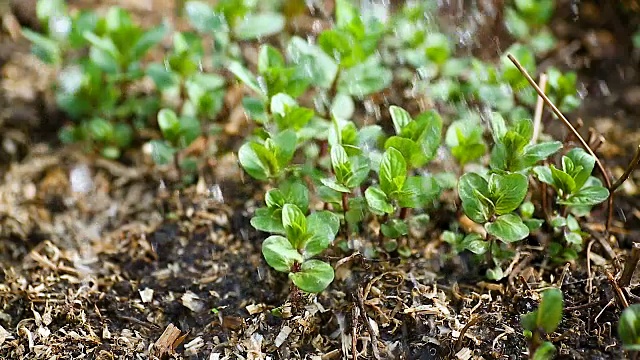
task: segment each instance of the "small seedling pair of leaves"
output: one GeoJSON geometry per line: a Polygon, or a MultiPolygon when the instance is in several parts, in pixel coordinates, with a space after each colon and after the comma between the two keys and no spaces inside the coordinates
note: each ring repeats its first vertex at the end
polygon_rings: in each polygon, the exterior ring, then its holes
{"type": "Polygon", "coordinates": [[[486,145],[483,139],[483,135],[484,129],[480,123],[474,120],[459,120],[455,121],[448,127],[445,138],[445,142],[452,154],[462,166],[479,158],[484,155],[487,149],[486,145]]]}
{"type": "Polygon", "coordinates": [[[389,109],[396,134],[385,141],[385,149],[392,147],[400,151],[403,156],[407,161],[410,168],[418,168],[423,166],[434,158],[440,145],[442,134],[442,120],[437,112],[433,110],[420,114],[416,119],[412,119],[409,113],[400,107],[392,105],[389,109]]]}
{"type": "Polygon", "coordinates": [[[362,155],[356,155],[349,157],[345,149],[342,145],[336,144],[331,147],[330,155],[334,178],[327,178],[321,179],[322,184],[336,191],[343,193],[350,193],[352,189],[360,185],[369,175],[370,168],[368,158],[362,155]]]}
{"type": "Polygon", "coordinates": [[[304,213],[308,213],[309,201],[309,193],[307,187],[297,181],[289,181],[282,184],[277,188],[267,191],[265,198],[266,207],[260,208],[256,210],[255,214],[250,221],[252,226],[258,230],[266,232],[284,235],[286,233],[282,224],[282,209],[286,203],[295,205],[304,213]]]}
{"type": "Polygon", "coordinates": [[[393,147],[388,147],[382,157],[378,174],[379,182],[379,186],[369,186],[365,192],[365,197],[372,213],[379,215],[388,214],[392,214],[395,210],[394,204],[402,208],[420,208],[425,206],[436,199],[440,193],[440,189],[434,178],[429,176],[408,176],[407,164],[401,152],[393,147]]]}
{"type": "Polygon", "coordinates": [[[270,110],[273,120],[277,127],[278,131],[282,131],[287,129],[291,129],[299,133],[315,116],[314,110],[298,105],[294,98],[284,93],[278,93],[271,98],[270,110]]]}
{"type": "Polygon", "coordinates": [[[265,180],[272,178],[280,177],[286,169],[292,159],[296,149],[297,143],[297,138],[296,133],[292,130],[286,130],[264,140],[252,140],[242,145],[238,152],[239,161],[241,165],[249,175],[259,180],[265,180]]]}
{"type": "Polygon", "coordinates": [[[228,69],[243,83],[257,94],[267,103],[275,95],[279,93],[284,93],[294,98],[298,97],[305,92],[310,83],[308,76],[304,73],[304,69],[296,66],[290,66],[286,65],[285,60],[281,53],[275,48],[269,45],[263,45],[260,50],[258,60],[258,78],[239,62],[233,61],[228,65],[228,69]]]}
{"type": "Polygon", "coordinates": [[[82,141],[86,142],[99,151],[102,156],[111,159],[116,159],[120,157],[123,149],[127,149],[133,140],[133,129],[128,124],[122,123],[113,123],[101,118],[93,118],[83,122],[78,126],[67,127],[61,131],[60,137],[63,142],[68,143],[82,141]]]}
{"type": "Polygon", "coordinates": [[[169,163],[173,160],[175,152],[184,149],[190,145],[197,137],[201,135],[201,125],[197,118],[186,116],[178,117],[176,113],[170,109],[161,109],[158,114],[158,124],[164,140],[153,140],[151,143],[153,147],[153,158],[156,163],[161,165],[169,163]]]}
{"type": "Polygon", "coordinates": [[[541,360],[552,360],[556,351],[555,347],[551,342],[547,341],[541,342],[540,335],[548,335],[552,333],[556,330],[562,319],[563,305],[563,296],[561,291],[556,288],[546,289],[542,294],[542,299],[537,309],[522,316],[521,321],[526,337],[530,339],[532,346],[529,348],[534,352],[530,355],[532,359],[541,360]]]}
{"type": "Polygon", "coordinates": [[[464,212],[471,220],[484,225],[488,233],[507,243],[521,240],[529,236],[529,229],[518,215],[512,212],[519,207],[526,196],[528,188],[528,181],[526,176],[518,173],[491,173],[488,180],[476,173],[466,173],[460,179],[458,185],[458,192],[461,199],[464,212]]]}
{"type": "Polygon", "coordinates": [[[526,170],[534,165],[538,162],[546,159],[562,148],[562,143],[558,141],[546,142],[538,144],[530,144],[533,133],[533,125],[531,121],[527,119],[518,120],[511,126],[507,126],[506,122],[500,114],[494,113],[492,119],[492,128],[495,144],[491,153],[490,165],[493,170],[501,170],[514,172],[526,170]]]}
{"type": "Polygon", "coordinates": [[[595,158],[580,148],[574,148],[562,157],[562,165],[560,170],[553,165],[547,166],[538,166],[534,168],[534,172],[540,181],[550,185],[556,190],[559,198],[558,203],[564,205],[580,207],[596,205],[606,200],[609,196],[609,191],[595,178],[591,177],[591,173],[595,165],[595,158]]]}
{"type": "Polygon", "coordinates": [[[325,211],[315,212],[306,217],[300,208],[293,204],[286,204],[281,208],[282,223],[286,237],[278,235],[271,236],[264,241],[262,245],[263,256],[269,265],[278,271],[289,273],[289,277],[297,287],[304,291],[314,293],[322,291],[333,281],[334,275],[333,268],[328,264],[319,260],[309,259],[319,254],[331,245],[339,228],[339,220],[337,216],[330,212],[325,211]]]}

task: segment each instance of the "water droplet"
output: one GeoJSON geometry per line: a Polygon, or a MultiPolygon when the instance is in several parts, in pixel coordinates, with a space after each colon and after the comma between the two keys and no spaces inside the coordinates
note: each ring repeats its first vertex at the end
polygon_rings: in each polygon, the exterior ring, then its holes
{"type": "Polygon", "coordinates": [[[75,166],[70,173],[70,180],[72,192],[77,193],[87,193],[92,190],[93,186],[93,182],[91,177],[91,173],[89,167],[85,164],[75,166]]]}

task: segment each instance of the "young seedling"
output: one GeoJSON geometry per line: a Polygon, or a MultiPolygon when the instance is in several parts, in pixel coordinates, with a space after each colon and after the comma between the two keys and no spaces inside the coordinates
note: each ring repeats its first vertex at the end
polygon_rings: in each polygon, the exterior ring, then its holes
{"type": "Polygon", "coordinates": [[[311,258],[321,253],[331,245],[339,229],[339,220],[337,216],[327,211],[315,212],[306,217],[300,208],[293,204],[284,204],[281,210],[282,220],[285,236],[275,235],[269,237],[262,243],[262,252],[268,264],[276,270],[287,273],[294,284],[300,289],[307,292],[314,293],[323,291],[334,279],[334,271],[330,264],[311,258]]]}
{"type": "Polygon", "coordinates": [[[173,163],[179,175],[179,178],[182,182],[182,172],[183,164],[180,163],[179,152],[189,146],[197,137],[201,135],[201,124],[195,117],[185,116],[178,117],[176,113],[170,109],[161,109],[158,114],[158,124],[164,140],[151,140],[152,152],[152,157],[157,164],[164,165],[173,161],[173,163]]]}
{"type": "Polygon", "coordinates": [[[558,327],[562,319],[563,307],[563,296],[561,290],[554,288],[545,290],[542,294],[542,299],[537,309],[522,316],[521,321],[525,336],[529,342],[529,355],[530,359],[539,360],[550,360],[554,357],[556,350],[555,346],[549,341],[544,341],[543,339],[554,332],[558,327]]]}
{"type": "Polygon", "coordinates": [[[277,179],[282,178],[287,171],[290,170],[289,165],[295,152],[297,144],[297,137],[294,131],[290,130],[286,130],[272,137],[268,137],[264,140],[260,139],[252,140],[242,145],[238,152],[238,156],[240,164],[249,175],[256,179],[260,180],[277,179]]]}
{"type": "Polygon", "coordinates": [[[523,119],[516,121],[513,125],[508,127],[500,114],[494,114],[492,121],[492,127],[495,144],[492,149],[491,154],[490,166],[494,170],[500,170],[514,172],[520,172],[528,170],[537,163],[546,159],[558,151],[562,148],[562,143],[558,141],[553,141],[536,144],[530,144],[533,133],[533,123],[527,119],[523,119]]]}
{"type": "Polygon", "coordinates": [[[602,186],[601,182],[591,174],[595,165],[595,158],[580,148],[574,148],[562,157],[561,166],[560,170],[555,165],[545,166],[536,166],[533,170],[539,180],[549,185],[556,191],[558,204],[565,206],[572,212],[578,214],[583,214],[588,213],[591,207],[607,200],[609,196],[609,192],[606,187],[602,186]]]}
{"type": "Polygon", "coordinates": [[[304,213],[308,213],[309,203],[309,192],[306,186],[296,181],[289,181],[282,184],[278,188],[267,191],[265,198],[266,207],[263,207],[256,210],[255,214],[250,221],[252,226],[258,230],[266,232],[284,235],[286,234],[282,222],[282,210],[285,204],[291,204],[295,205],[304,213]]]}
{"type": "MultiPolygon", "coordinates": [[[[489,246],[475,246],[479,251],[486,248],[499,251],[498,247],[492,247],[495,238],[507,244],[522,240],[529,236],[529,227],[525,224],[520,216],[514,212],[522,203],[528,192],[528,178],[520,173],[490,173],[487,179],[476,173],[466,173],[460,179],[458,185],[458,191],[465,215],[475,222],[483,225],[488,235],[489,246]]],[[[496,281],[501,278],[502,271],[498,263],[496,268],[488,272],[488,276],[496,281]]],[[[491,253],[494,263],[502,257],[491,253]]],[[[470,239],[476,241],[477,237],[470,239]]]]}
{"type": "Polygon", "coordinates": [[[637,358],[637,354],[640,349],[640,304],[634,304],[627,307],[622,313],[618,325],[617,332],[625,350],[633,353],[633,358],[637,358]]]}
{"type": "Polygon", "coordinates": [[[407,163],[400,151],[393,147],[388,147],[383,155],[378,173],[378,185],[369,186],[365,192],[365,197],[369,210],[376,215],[383,216],[381,227],[382,235],[393,239],[407,234],[408,228],[404,217],[405,211],[397,218],[393,217],[397,209],[410,209],[423,208],[436,199],[440,193],[440,189],[434,178],[426,175],[418,176],[409,176],[407,168],[407,163]]]}

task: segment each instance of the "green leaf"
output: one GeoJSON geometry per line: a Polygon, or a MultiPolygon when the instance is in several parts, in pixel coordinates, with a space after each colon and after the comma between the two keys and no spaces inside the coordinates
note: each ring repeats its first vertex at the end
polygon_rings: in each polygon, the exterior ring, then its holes
{"type": "Polygon", "coordinates": [[[452,123],[447,130],[445,140],[447,146],[451,149],[452,155],[463,165],[478,158],[484,154],[486,150],[486,146],[483,140],[483,128],[476,121],[468,120],[457,120],[452,123]]]}
{"type": "Polygon", "coordinates": [[[505,174],[507,175],[495,174],[491,174],[488,183],[488,188],[491,195],[489,197],[495,205],[495,210],[498,215],[508,214],[518,208],[526,196],[528,189],[528,180],[526,176],[518,173],[505,174]]]}
{"type": "Polygon", "coordinates": [[[391,105],[389,108],[389,110],[394,127],[396,134],[400,134],[403,128],[407,125],[413,120],[408,112],[399,106],[391,105]]]}
{"type": "Polygon", "coordinates": [[[380,188],[373,186],[369,186],[365,191],[365,198],[369,207],[371,212],[377,215],[389,214],[393,213],[394,209],[392,205],[388,200],[386,195],[380,188]]]}
{"type": "Polygon", "coordinates": [[[393,193],[399,191],[403,188],[405,180],[406,180],[407,168],[405,160],[400,152],[393,148],[389,148],[384,153],[381,161],[379,175],[380,187],[383,192],[389,196],[393,193]]]}
{"type": "Polygon", "coordinates": [[[560,194],[562,196],[573,193],[576,189],[575,181],[572,176],[561,170],[557,169],[554,165],[550,165],[551,176],[553,180],[552,185],[560,194]]]}
{"type": "Polygon", "coordinates": [[[163,136],[167,141],[176,144],[180,135],[180,121],[176,114],[173,110],[169,109],[161,109],[158,113],[157,118],[158,124],[163,136]]]}
{"type": "Polygon", "coordinates": [[[521,315],[521,322],[523,329],[527,330],[530,332],[536,332],[537,330],[537,324],[538,310],[534,310],[523,315],[521,315]]]}
{"type": "Polygon", "coordinates": [[[209,5],[200,1],[187,1],[185,5],[185,12],[191,26],[200,32],[205,33],[213,33],[216,31],[225,31],[227,26],[224,16],[215,13],[209,5]]]}
{"type": "Polygon", "coordinates": [[[251,89],[257,93],[263,96],[267,96],[266,90],[261,87],[257,79],[248,69],[242,66],[239,62],[233,61],[228,65],[228,70],[232,72],[237,78],[251,89]]]}
{"type": "Polygon", "coordinates": [[[265,259],[268,264],[277,271],[284,272],[289,272],[292,266],[296,263],[302,263],[303,259],[302,255],[298,252],[286,238],[278,235],[274,235],[267,238],[262,244],[262,252],[265,259]]]}
{"type": "Polygon", "coordinates": [[[334,280],[334,271],[331,265],[319,260],[308,260],[301,264],[301,272],[289,273],[289,277],[297,287],[304,291],[311,293],[317,293],[322,291],[334,280]]]}
{"type": "Polygon", "coordinates": [[[384,236],[391,239],[395,239],[405,235],[408,233],[408,226],[406,222],[402,220],[398,219],[390,219],[385,223],[381,225],[381,231],[384,236]]]}
{"type": "Polygon", "coordinates": [[[299,37],[293,37],[291,40],[287,49],[289,55],[298,68],[305,69],[308,75],[308,79],[311,83],[324,89],[330,89],[338,71],[338,66],[335,62],[332,57],[328,55],[317,46],[310,43],[299,37]]]}
{"type": "Polygon", "coordinates": [[[511,7],[506,7],[505,18],[504,22],[507,29],[511,35],[513,35],[516,39],[524,41],[529,37],[529,27],[525,20],[511,7]]]}
{"type": "Polygon", "coordinates": [[[171,163],[173,161],[173,157],[176,150],[164,141],[160,140],[153,140],[150,142],[151,146],[151,156],[155,164],[164,165],[171,163]]]}
{"type": "Polygon", "coordinates": [[[282,209],[282,223],[288,239],[295,248],[299,248],[307,235],[307,221],[305,216],[297,206],[292,204],[285,204],[282,209]]]}
{"type": "Polygon", "coordinates": [[[258,58],[258,72],[262,73],[266,72],[268,68],[280,68],[285,67],[285,62],[284,58],[280,52],[275,48],[267,44],[265,44],[260,48],[260,52],[258,58]]]}
{"type": "Polygon", "coordinates": [[[113,133],[114,129],[112,124],[106,120],[101,118],[93,118],[87,122],[87,128],[89,132],[90,137],[94,140],[100,142],[104,142],[108,141],[113,137],[113,133]]]}
{"type": "Polygon", "coordinates": [[[505,243],[509,243],[525,239],[529,234],[529,228],[525,225],[520,217],[514,214],[507,214],[498,217],[495,221],[484,224],[487,232],[505,243]]]}
{"type": "Polygon", "coordinates": [[[488,182],[478,174],[474,173],[465,173],[460,179],[458,183],[458,191],[460,199],[461,199],[464,212],[470,219],[478,223],[485,223],[493,215],[494,209],[494,204],[488,199],[489,191],[488,182]]]}
{"type": "Polygon", "coordinates": [[[475,233],[471,233],[464,237],[460,243],[460,247],[473,253],[477,255],[481,255],[486,253],[489,249],[490,243],[482,238],[479,234],[475,233]]]}
{"type": "Polygon", "coordinates": [[[85,38],[93,47],[102,51],[103,51],[114,59],[120,59],[120,53],[118,49],[114,43],[112,39],[99,37],[99,36],[92,32],[87,32],[83,34],[85,38]]]}
{"type": "Polygon", "coordinates": [[[415,164],[410,160],[413,158],[422,158],[420,148],[416,142],[410,139],[398,136],[390,136],[385,142],[384,147],[385,149],[394,148],[399,151],[402,155],[404,159],[408,159],[412,166],[415,164]]]}
{"type": "Polygon", "coordinates": [[[497,266],[493,269],[487,269],[486,275],[488,279],[496,281],[499,281],[504,278],[504,273],[500,266],[497,266]]]}
{"type": "Polygon", "coordinates": [[[282,184],[280,188],[284,197],[284,202],[282,203],[282,207],[286,203],[290,203],[296,205],[304,213],[308,213],[309,203],[309,191],[305,185],[298,180],[294,180],[292,181],[287,181],[282,184]]]}
{"type": "Polygon", "coordinates": [[[546,24],[552,17],[555,6],[555,0],[515,0],[516,7],[521,14],[532,24],[546,24]]]}
{"type": "Polygon", "coordinates": [[[153,81],[156,87],[160,91],[165,90],[177,84],[179,80],[175,73],[170,71],[163,65],[159,63],[152,63],[147,66],[146,75],[150,77],[153,81]]]}
{"type": "Polygon", "coordinates": [[[618,335],[625,349],[631,351],[640,351],[640,304],[633,304],[623,310],[618,323],[618,335]]]}
{"type": "Polygon", "coordinates": [[[427,58],[437,64],[443,64],[451,55],[451,50],[450,41],[444,34],[440,33],[428,33],[424,41],[426,53],[427,58]]]}
{"type": "Polygon", "coordinates": [[[319,229],[325,230],[323,226],[328,226],[332,241],[337,233],[340,227],[340,221],[339,217],[335,214],[329,211],[316,211],[307,217],[307,225],[308,231],[314,233],[319,231],[319,229]]]}
{"type": "Polygon", "coordinates": [[[250,223],[257,230],[265,232],[278,234],[285,235],[284,226],[283,228],[281,217],[281,209],[258,209],[255,216],[251,218],[250,223]]]}
{"type": "Polygon", "coordinates": [[[267,180],[272,175],[269,164],[263,160],[264,157],[256,151],[255,143],[248,142],[241,146],[238,152],[238,158],[240,163],[243,168],[249,175],[258,180],[267,180]]]}
{"type": "Polygon", "coordinates": [[[436,200],[440,194],[440,187],[434,178],[430,176],[410,176],[405,182],[402,190],[397,197],[399,207],[412,208],[418,208],[425,207],[436,200]]]}
{"type": "Polygon", "coordinates": [[[381,91],[388,87],[391,83],[392,79],[392,74],[390,70],[380,65],[376,59],[354,66],[342,72],[339,81],[339,92],[345,92],[351,95],[361,97],[381,91]]]}
{"type": "Polygon", "coordinates": [[[322,184],[331,189],[341,193],[350,193],[351,189],[348,187],[340,183],[335,179],[331,178],[322,178],[320,180],[322,184]]]}
{"type": "Polygon", "coordinates": [[[165,24],[154,28],[150,30],[145,31],[141,37],[136,41],[131,50],[131,56],[133,60],[138,60],[142,58],[150,48],[160,43],[167,34],[169,30],[168,26],[165,24]]]}
{"type": "Polygon", "coordinates": [[[609,196],[609,192],[606,187],[600,186],[589,186],[583,188],[576,193],[569,196],[566,200],[561,200],[557,202],[562,205],[585,206],[583,205],[591,206],[599,204],[607,200],[609,196]]]}
{"type": "Polygon", "coordinates": [[[275,155],[279,166],[283,167],[287,165],[292,159],[296,149],[297,143],[297,137],[296,133],[292,130],[284,130],[273,137],[273,142],[276,147],[276,153],[275,155]]]}
{"type": "Polygon", "coordinates": [[[555,356],[556,350],[555,346],[550,342],[549,341],[545,341],[537,348],[532,358],[532,360],[553,360],[554,356],[555,356]]]}
{"type": "Polygon", "coordinates": [[[61,62],[61,57],[62,55],[61,50],[57,42],[51,39],[29,29],[23,27],[22,32],[23,36],[29,40],[32,44],[32,51],[39,59],[48,64],[57,64],[61,62]]]}
{"type": "Polygon", "coordinates": [[[246,15],[240,22],[236,23],[233,30],[236,37],[241,40],[252,40],[267,37],[278,33],[282,31],[285,25],[285,19],[282,14],[269,12],[264,12],[257,14],[246,15]]]}
{"type": "Polygon", "coordinates": [[[316,255],[321,253],[329,247],[333,241],[335,237],[331,232],[332,230],[329,225],[320,223],[316,223],[315,225],[314,231],[310,231],[310,237],[300,246],[303,250],[303,258],[308,259],[316,255]]]}
{"type": "Polygon", "coordinates": [[[542,299],[538,309],[537,319],[536,320],[537,326],[543,329],[546,334],[551,334],[556,330],[562,318],[563,304],[563,296],[561,291],[555,287],[544,291],[542,295],[542,299]]]}
{"type": "MultiPolygon", "coordinates": [[[[576,174],[571,174],[575,182],[575,189],[581,189],[590,176],[592,172],[595,165],[595,158],[588,153],[584,150],[580,148],[572,148],[566,155],[567,158],[571,159],[571,160],[576,168],[579,166],[583,168],[576,174]]],[[[569,173],[568,169],[562,169],[566,172],[569,173]]]]}
{"type": "Polygon", "coordinates": [[[524,150],[524,157],[528,167],[534,164],[539,161],[546,160],[550,156],[554,154],[558,151],[563,147],[562,143],[558,141],[553,141],[549,142],[544,142],[544,143],[528,145],[524,150]]]}
{"type": "Polygon", "coordinates": [[[351,174],[351,165],[347,154],[344,148],[341,145],[337,144],[332,146],[330,151],[331,163],[336,179],[339,184],[345,184],[346,180],[351,174]]]}

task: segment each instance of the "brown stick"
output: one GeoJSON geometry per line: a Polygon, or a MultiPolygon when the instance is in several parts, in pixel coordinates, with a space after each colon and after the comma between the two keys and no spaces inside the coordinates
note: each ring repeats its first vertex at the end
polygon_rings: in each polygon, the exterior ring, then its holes
{"type": "MultiPolygon", "coordinates": [[[[580,143],[585,150],[594,158],[598,168],[602,175],[608,189],[612,188],[611,180],[601,161],[574,127],[569,121],[551,101],[524,68],[512,54],[507,54],[508,57],[523,75],[529,83],[535,89],[539,96],[543,98],[544,102],[551,108],[556,116],[562,120],[566,127],[570,130],[580,143]]],[[[608,206],[608,216],[605,230],[607,234],[611,224],[613,214],[613,198],[610,191],[608,206]]]]}
{"type": "MultiPolygon", "coordinates": [[[[536,144],[541,130],[541,124],[542,114],[544,106],[544,99],[538,95],[534,116],[534,124],[533,133],[530,144],[536,144]]],[[[539,87],[544,91],[546,87],[548,76],[544,73],[540,75],[539,83],[539,87]]]]}
{"type": "Polygon", "coordinates": [[[637,167],[640,162],[640,145],[639,145],[632,160],[629,164],[623,175],[614,183],[610,189],[612,193],[620,186],[626,181],[631,174],[633,170],[637,167]]]}
{"type": "Polygon", "coordinates": [[[618,281],[618,285],[623,288],[629,286],[637,265],[640,260],[640,243],[634,243],[632,249],[631,253],[625,263],[623,271],[621,277],[618,281]]]}
{"type": "Polygon", "coordinates": [[[358,305],[360,309],[362,319],[366,326],[370,337],[373,353],[374,358],[377,360],[381,359],[379,352],[378,345],[377,335],[371,324],[366,312],[364,305],[363,291],[362,287],[359,287],[356,294],[357,296],[358,305]]]}

